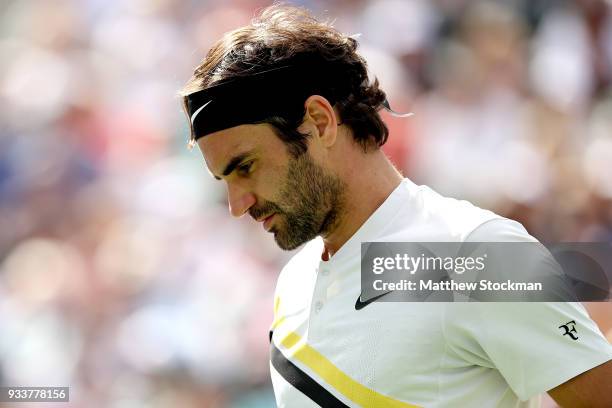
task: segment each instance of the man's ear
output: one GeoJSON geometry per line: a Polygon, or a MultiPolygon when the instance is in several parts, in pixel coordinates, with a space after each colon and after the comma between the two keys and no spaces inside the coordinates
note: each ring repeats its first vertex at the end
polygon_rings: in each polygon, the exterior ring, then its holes
{"type": "Polygon", "coordinates": [[[338,122],[333,108],[327,99],[319,95],[311,95],[305,102],[305,115],[303,123],[298,129],[301,132],[310,133],[313,138],[318,140],[325,147],[330,147],[336,142],[338,122]]]}

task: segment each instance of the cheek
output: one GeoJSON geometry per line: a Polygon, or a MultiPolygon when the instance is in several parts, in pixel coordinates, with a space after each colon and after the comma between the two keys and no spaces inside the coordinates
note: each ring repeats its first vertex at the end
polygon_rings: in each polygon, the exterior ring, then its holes
{"type": "Polygon", "coordinates": [[[265,169],[259,169],[254,174],[253,178],[254,188],[260,198],[266,201],[281,202],[285,200],[285,192],[281,191],[286,187],[286,169],[281,166],[270,166],[265,169]]]}

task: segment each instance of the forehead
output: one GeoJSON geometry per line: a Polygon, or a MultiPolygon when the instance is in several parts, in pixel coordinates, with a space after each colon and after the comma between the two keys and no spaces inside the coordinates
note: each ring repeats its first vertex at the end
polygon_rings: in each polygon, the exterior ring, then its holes
{"type": "Polygon", "coordinates": [[[258,124],[254,125],[242,125],[212,133],[199,139],[198,144],[204,156],[207,166],[212,173],[219,174],[228,161],[237,156],[244,153],[249,152],[259,155],[282,155],[285,151],[285,147],[283,143],[276,135],[271,125],[265,124],[258,124]]]}

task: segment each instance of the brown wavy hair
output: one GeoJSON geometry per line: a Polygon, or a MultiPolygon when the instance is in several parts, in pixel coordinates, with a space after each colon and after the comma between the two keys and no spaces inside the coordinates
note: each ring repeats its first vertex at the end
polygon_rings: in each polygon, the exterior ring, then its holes
{"type": "MultiPolygon", "coordinates": [[[[357,53],[358,41],[339,32],[328,23],[319,21],[305,9],[281,4],[276,4],[266,8],[248,25],[227,33],[211,48],[181,92],[186,105],[186,95],[209,87],[217,83],[260,72],[282,65],[299,64],[306,55],[334,68],[328,71],[336,73],[333,81],[342,92],[338,97],[335,106],[340,114],[340,122],[350,128],[355,141],[359,143],[365,151],[382,146],[388,138],[388,129],[378,112],[383,106],[386,96],[379,86],[378,79],[369,82],[366,61],[357,53]]],[[[296,131],[305,116],[304,104],[289,109],[282,117],[278,116],[267,118],[262,122],[272,124],[279,138],[286,143],[290,152],[296,157],[307,150],[307,136],[296,131]]]]}

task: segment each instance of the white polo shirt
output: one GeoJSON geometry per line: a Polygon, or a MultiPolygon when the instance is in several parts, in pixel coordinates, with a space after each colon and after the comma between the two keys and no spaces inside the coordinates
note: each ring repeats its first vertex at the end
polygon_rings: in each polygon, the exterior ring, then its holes
{"type": "Polygon", "coordinates": [[[612,348],[580,304],[568,303],[395,303],[373,302],[357,310],[355,305],[360,293],[360,243],[364,241],[473,242],[535,241],[520,224],[474,206],[467,202],[443,197],[426,186],[417,186],[406,178],[361,227],[329,261],[322,261],[323,241],[319,238],[312,241],[290,260],[279,277],[275,298],[275,316],[271,333],[271,374],[278,407],[312,407],[539,407],[539,394],[551,389],[575,376],[612,358],[612,348]],[[558,327],[574,320],[578,339],[574,340],[558,327]]]}

